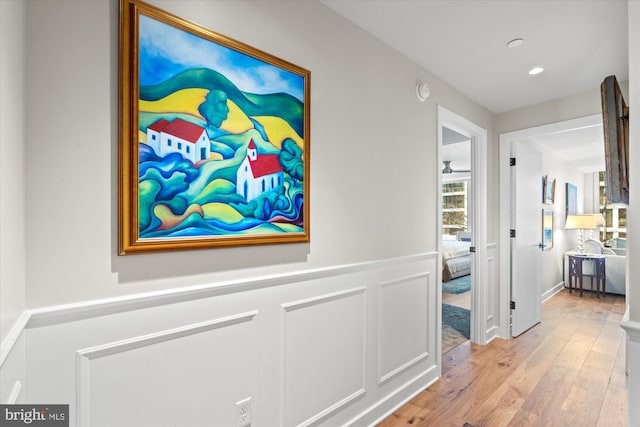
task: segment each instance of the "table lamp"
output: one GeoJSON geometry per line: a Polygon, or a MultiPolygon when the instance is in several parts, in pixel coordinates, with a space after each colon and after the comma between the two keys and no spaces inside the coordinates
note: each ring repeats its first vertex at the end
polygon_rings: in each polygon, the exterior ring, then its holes
{"type": "Polygon", "coordinates": [[[597,229],[596,222],[596,217],[592,214],[582,214],[580,215],[567,215],[565,226],[565,229],[574,229],[578,230],[578,249],[577,253],[581,255],[585,254],[584,245],[584,229],[593,230],[597,229]]]}
{"type": "MultiPolygon", "coordinates": [[[[599,227],[605,225],[605,219],[602,213],[595,213],[594,215],[593,213],[596,223],[596,229],[599,229],[599,227]]],[[[591,233],[591,237],[592,239],[594,238],[593,233],[594,233],[592,229],[591,233]]]]}

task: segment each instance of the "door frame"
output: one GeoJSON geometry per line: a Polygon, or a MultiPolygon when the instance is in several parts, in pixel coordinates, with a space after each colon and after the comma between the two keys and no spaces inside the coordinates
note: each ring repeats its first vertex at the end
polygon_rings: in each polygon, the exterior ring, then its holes
{"type": "Polygon", "coordinates": [[[584,127],[602,124],[602,114],[594,114],[588,116],[541,125],[499,134],[499,175],[500,179],[499,186],[500,195],[499,210],[499,231],[500,299],[500,307],[499,338],[508,339],[512,338],[510,325],[511,313],[510,307],[511,295],[511,240],[510,236],[511,220],[511,206],[510,202],[511,176],[510,169],[511,143],[515,141],[524,140],[538,135],[564,131],[584,127]]]}
{"type": "MultiPolygon", "coordinates": [[[[442,266],[442,211],[443,207],[442,168],[443,126],[470,138],[471,155],[471,192],[469,196],[472,201],[473,212],[469,213],[473,219],[472,242],[476,249],[474,261],[472,262],[471,289],[471,323],[470,336],[471,342],[483,345],[487,343],[487,308],[488,301],[487,290],[488,286],[487,279],[488,275],[486,254],[487,202],[487,130],[438,104],[437,109],[437,159],[436,176],[437,188],[437,219],[436,246],[438,254],[438,266],[442,266]]],[[[441,267],[437,269],[438,299],[438,356],[441,356],[442,294],[442,271],[441,267]]]]}

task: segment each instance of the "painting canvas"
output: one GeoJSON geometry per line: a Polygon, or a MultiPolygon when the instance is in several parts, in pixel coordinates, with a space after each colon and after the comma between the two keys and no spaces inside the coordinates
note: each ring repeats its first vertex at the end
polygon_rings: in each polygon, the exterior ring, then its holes
{"type": "Polygon", "coordinates": [[[309,71],[237,41],[216,33],[137,0],[121,0],[121,26],[120,30],[121,74],[120,205],[120,254],[234,245],[297,242],[309,242],[309,71]]]}
{"type": "Polygon", "coordinates": [[[543,249],[546,250],[553,248],[553,211],[548,209],[542,209],[542,235],[543,249]]]}
{"type": "Polygon", "coordinates": [[[566,183],[566,215],[573,215],[577,214],[577,188],[574,184],[566,183]]]}
{"type": "Polygon", "coordinates": [[[556,179],[550,180],[549,176],[543,176],[543,203],[548,203],[553,204],[555,197],[555,191],[556,179]]]}

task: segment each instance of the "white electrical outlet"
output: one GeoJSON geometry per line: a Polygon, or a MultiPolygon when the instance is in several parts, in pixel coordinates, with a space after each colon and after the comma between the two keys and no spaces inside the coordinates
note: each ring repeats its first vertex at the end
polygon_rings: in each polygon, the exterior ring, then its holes
{"type": "Polygon", "coordinates": [[[249,397],[236,403],[237,427],[246,427],[251,426],[252,419],[251,412],[251,405],[252,399],[249,397]]]}

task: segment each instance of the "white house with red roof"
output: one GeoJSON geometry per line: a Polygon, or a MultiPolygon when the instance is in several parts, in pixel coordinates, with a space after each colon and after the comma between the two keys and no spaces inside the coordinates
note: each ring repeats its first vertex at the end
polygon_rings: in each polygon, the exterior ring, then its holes
{"type": "Polygon", "coordinates": [[[237,194],[241,195],[248,202],[256,198],[262,194],[284,184],[284,173],[277,154],[258,154],[256,144],[252,138],[247,146],[247,154],[237,171],[237,194]]]}
{"type": "Polygon", "coordinates": [[[205,128],[181,119],[177,118],[172,121],[161,119],[155,122],[147,128],[147,144],[152,147],[157,155],[163,157],[171,153],[180,153],[184,159],[190,160],[194,164],[199,161],[208,159],[210,155],[210,142],[205,128]]]}

